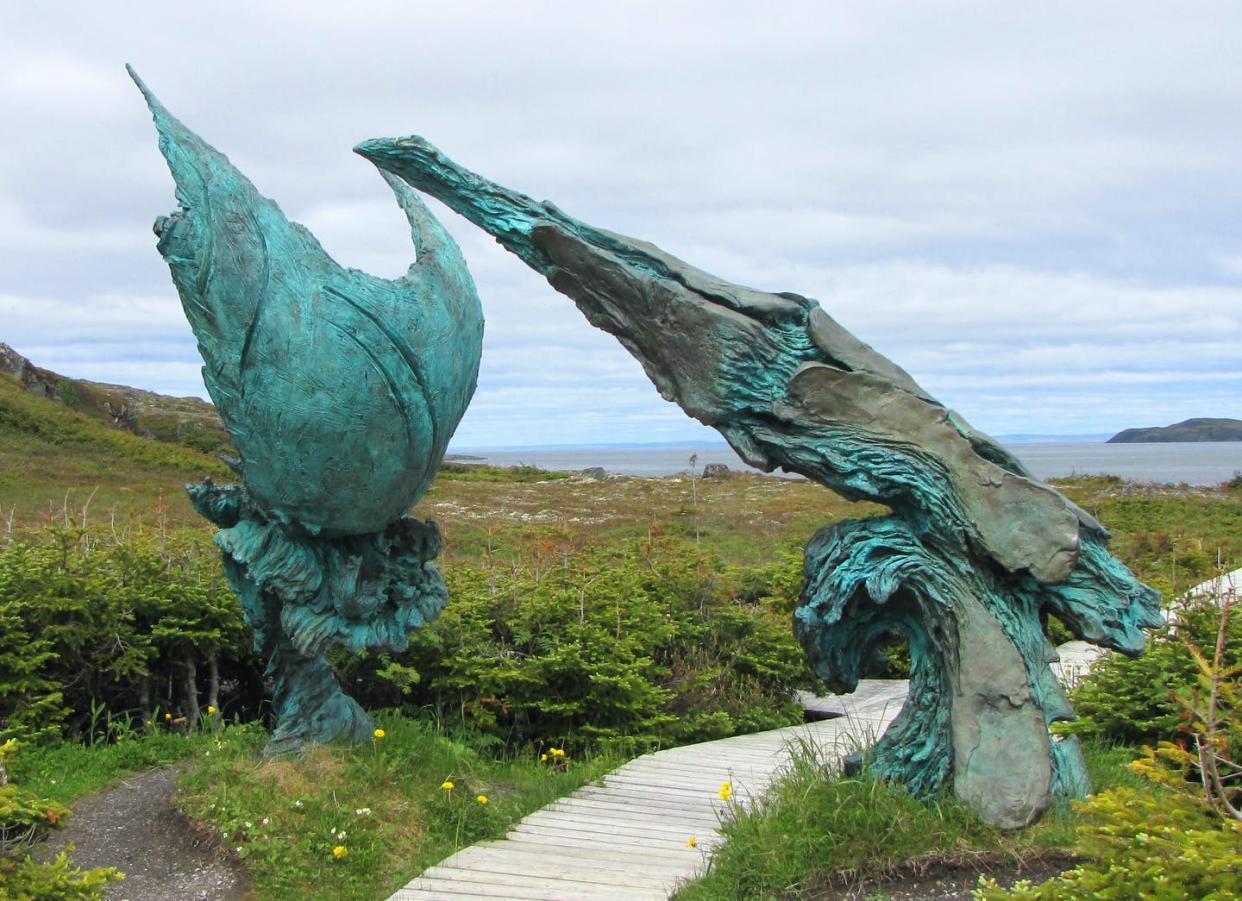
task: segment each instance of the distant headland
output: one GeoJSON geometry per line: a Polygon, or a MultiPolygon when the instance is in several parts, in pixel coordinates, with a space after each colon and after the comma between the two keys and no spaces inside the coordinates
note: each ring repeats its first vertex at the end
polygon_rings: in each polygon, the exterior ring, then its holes
{"type": "Polygon", "coordinates": [[[1139,428],[1126,429],[1108,439],[1108,443],[1207,442],[1242,442],[1242,420],[1223,418],[1192,418],[1179,423],[1163,427],[1139,428]]]}

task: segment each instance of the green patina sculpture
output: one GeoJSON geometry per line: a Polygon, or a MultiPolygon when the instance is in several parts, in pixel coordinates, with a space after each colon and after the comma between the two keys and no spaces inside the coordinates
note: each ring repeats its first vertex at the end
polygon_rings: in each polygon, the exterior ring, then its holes
{"type": "Polygon", "coordinates": [[[441,548],[437,526],[404,515],[431,482],[476,385],[484,320],[475,288],[457,245],[410,188],[383,172],[410,224],[418,258],[402,279],[382,280],[335,264],[308,230],[290,221],[222,155],[171,116],[131,70],[153,113],[163,154],[175,181],[180,210],[155,222],[159,251],[167,261],[204,361],[203,378],[236,447],[243,486],[187,485],[196,509],[221,528],[215,537],[273,683],[276,726],[266,752],[277,754],[342,737],[370,738],[374,724],[357,703],[343,693],[321,653],[331,645],[399,651],[407,647],[409,631],[438,616],[448,596],[432,560],[441,548]]]}
{"type": "Polygon", "coordinates": [[[1158,597],[1106,551],[1107,530],[1058,492],[1034,479],[1011,454],[927,394],[908,374],[843,329],[811,299],[739,287],[702,272],[646,243],[597,229],[458,166],[420,138],[365,141],[357,152],[467,217],[573,299],[592,324],[613,334],[638,359],[662,395],[721,433],[748,464],[800,473],[852,499],[875,500],[891,508],[887,516],[838,523],[815,534],[806,548],[805,583],[794,626],[813,666],[833,690],[849,691],[870,669],[879,646],[897,632],[907,636],[912,654],[911,692],[904,709],[871,753],[873,769],[926,795],[947,785],[995,825],[1018,828],[1035,820],[1053,798],[1083,794],[1090,784],[1076,740],[1052,737],[1049,727],[1074,715],[1048,664],[1056,659],[1041,625],[1051,612],[1083,639],[1135,655],[1145,646],[1143,628],[1159,626],[1158,597]]]}

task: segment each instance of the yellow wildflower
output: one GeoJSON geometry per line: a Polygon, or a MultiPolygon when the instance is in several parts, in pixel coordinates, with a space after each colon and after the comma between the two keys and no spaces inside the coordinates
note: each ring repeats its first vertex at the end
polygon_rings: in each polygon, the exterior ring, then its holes
{"type": "Polygon", "coordinates": [[[450,791],[455,788],[455,784],[449,780],[445,780],[440,786],[442,790],[450,791]]]}
{"type": "Polygon", "coordinates": [[[687,847],[692,848],[696,847],[697,843],[697,838],[692,834],[687,841],[687,847]]]}
{"type": "Polygon", "coordinates": [[[485,805],[489,803],[489,800],[487,796],[483,794],[476,795],[476,801],[481,805],[485,805]]]}
{"type": "Polygon", "coordinates": [[[376,728],[373,733],[373,738],[376,740],[381,740],[385,738],[386,732],[381,728],[376,728]]]}
{"type": "Polygon", "coordinates": [[[172,714],[167,712],[164,715],[164,719],[167,720],[171,720],[172,718],[172,714]]]}
{"type": "Polygon", "coordinates": [[[347,848],[342,845],[337,845],[332,850],[332,855],[334,859],[339,860],[344,858],[347,856],[348,852],[347,848]]]}
{"type": "Polygon", "coordinates": [[[548,759],[548,754],[543,752],[540,756],[540,761],[545,763],[548,759]]]}
{"type": "Polygon", "coordinates": [[[212,715],[216,713],[217,709],[211,705],[206,706],[206,711],[208,715],[212,715]]]}
{"type": "Polygon", "coordinates": [[[718,795],[721,800],[727,800],[731,799],[733,792],[731,782],[722,782],[718,795]]]}

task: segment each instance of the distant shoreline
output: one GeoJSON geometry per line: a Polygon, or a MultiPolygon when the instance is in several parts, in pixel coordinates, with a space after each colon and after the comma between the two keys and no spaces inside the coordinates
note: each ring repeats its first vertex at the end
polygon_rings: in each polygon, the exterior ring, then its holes
{"type": "MultiPolygon", "coordinates": [[[[467,446],[451,449],[445,457],[460,460],[485,458],[489,455],[499,453],[538,452],[565,452],[669,450],[728,450],[730,445],[722,441],[670,441],[664,442],[569,443],[536,445],[467,446]]],[[[1020,434],[990,436],[1003,444],[1084,444],[1107,443],[1113,433],[1067,434],[1020,434]]]]}
{"type": "MultiPolygon", "coordinates": [[[[1040,479],[1051,479],[1082,475],[1114,475],[1131,481],[1202,486],[1216,486],[1242,473],[1242,442],[1144,443],[1111,444],[1101,441],[1008,443],[1007,447],[1040,479]]],[[[617,445],[597,447],[563,447],[482,449],[470,447],[445,458],[454,463],[485,463],[497,466],[529,466],[552,471],[579,471],[598,468],[613,474],[655,477],[689,474],[692,469],[700,475],[709,464],[721,464],[734,471],[760,472],[744,463],[727,445],[617,445]]],[[[783,477],[796,477],[777,470],[772,475],[783,477]]]]}

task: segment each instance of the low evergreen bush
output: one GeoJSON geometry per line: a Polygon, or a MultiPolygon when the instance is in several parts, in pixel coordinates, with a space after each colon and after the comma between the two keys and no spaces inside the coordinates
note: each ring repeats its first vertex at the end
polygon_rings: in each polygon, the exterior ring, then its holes
{"type": "Polygon", "coordinates": [[[226,583],[217,554],[205,532],[144,536],[116,536],[77,529],[50,528],[23,541],[13,541],[0,551],[0,739],[17,736],[27,741],[52,741],[63,736],[91,742],[114,740],[136,730],[143,731],[176,720],[183,725],[198,718],[199,676],[208,683],[204,704],[223,705],[216,697],[223,682],[225,691],[256,708],[263,694],[240,605],[226,583]]]}
{"type": "MultiPolygon", "coordinates": [[[[460,563],[444,567],[453,599],[438,621],[412,633],[409,651],[394,655],[336,653],[331,659],[346,690],[370,708],[402,708],[413,714],[431,711],[443,722],[510,749],[619,742],[630,748],[708,739],[799,722],[802,710],[793,702],[793,688],[815,686],[790,629],[789,612],[801,572],[795,557],[768,566],[745,569],[728,565],[684,539],[660,539],[549,557],[532,555],[515,564],[460,563]]],[[[0,547],[0,736],[50,743],[62,737],[93,743],[118,741],[138,732],[193,729],[209,704],[230,720],[259,720],[266,707],[261,664],[252,653],[250,634],[206,530],[133,535],[50,527],[0,547]]]]}
{"type": "Polygon", "coordinates": [[[100,897],[104,886],[123,877],[115,868],[80,869],[73,865],[65,852],[49,862],[34,861],[27,852],[31,845],[51,830],[64,828],[69,809],[52,800],[40,797],[19,787],[8,775],[8,764],[19,748],[18,743],[11,739],[0,745],[0,901],[73,901],[100,897]]]}
{"type": "MultiPolygon", "coordinates": [[[[1153,634],[1143,655],[1134,659],[1113,653],[1095,663],[1088,678],[1078,685],[1070,697],[1079,720],[1065,726],[1067,731],[1104,740],[1129,744],[1150,744],[1178,739],[1187,723],[1187,714],[1181,699],[1199,688],[1201,672],[1191,647],[1216,648],[1221,610],[1216,596],[1204,596],[1186,601],[1178,607],[1170,624],[1153,634]]],[[[1232,617],[1227,625],[1222,652],[1222,666],[1228,668],[1242,664],[1242,617],[1232,617]]]]}
{"type": "Polygon", "coordinates": [[[780,580],[758,584],[755,573],[730,567],[686,542],[670,540],[656,543],[636,542],[566,558],[546,567],[451,567],[446,573],[452,600],[437,622],[413,634],[407,654],[342,659],[352,690],[368,705],[432,709],[441,720],[480,732],[509,748],[554,744],[579,749],[586,745],[620,742],[629,748],[696,741],[793,724],[802,720],[792,690],[815,684],[791,631],[780,580]]]}

